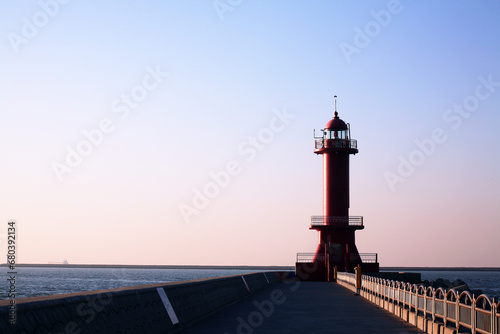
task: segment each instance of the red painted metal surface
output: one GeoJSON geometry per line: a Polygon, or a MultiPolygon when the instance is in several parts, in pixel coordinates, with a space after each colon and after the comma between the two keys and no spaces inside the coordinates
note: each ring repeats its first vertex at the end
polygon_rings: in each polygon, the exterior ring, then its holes
{"type": "Polygon", "coordinates": [[[323,132],[323,139],[316,141],[314,153],[323,155],[323,224],[311,224],[310,228],[318,230],[319,236],[318,246],[315,253],[315,261],[324,263],[326,273],[332,273],[334,265],[341,271],[353,271],[355,267],[362,262],[355,244],[355,230],[364,228],[363,224],[349,224],[349,161],[350,155],[358,153],[357,143],[350,138],[350,127],[338,117],[338,113],[336,111],[334,118],[328,122],[323,132]]]}
{"type": "Polygon", "coordinates": [[[338,113],[336,112],[335,111],[335,116],[326,124],[325,129],[342,130],[346,130],[347,128],[347,126],[345,122],[338,117],[338,113]]]}

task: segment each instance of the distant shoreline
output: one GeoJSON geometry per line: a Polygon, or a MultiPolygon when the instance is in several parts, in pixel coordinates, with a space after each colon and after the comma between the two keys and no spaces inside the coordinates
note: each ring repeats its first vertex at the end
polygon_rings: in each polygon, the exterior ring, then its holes
{"type": "MultiPolygon", "coordinates": [[[[16,264],[16,267],[28,267],[51,268],[95,268],[118,269],[207,269],[230,270],[277,270],[281,271],[286,270],[294,271],[296,267],[290,266],[257,266],[245,265],[241,266],[221,265],[132,265],[90,264],[16,264]]],[[[500,271],[500,267],[404,267],[381,267],[380,271],[463,271],[500,271]]],[[[4,263],[0,267],[5,267],[8,265],[4,263]]]]}
{"type": "Polygon", "coordinates": [[[500,267],[380,267],[380,271],[500,271],[500,267]]]}
{"type": "MultiPolygon", "coordinates": [[[[291,266],[235,266],[213,265],[127,265],[97,264],[15,264],[16,268],[25,267],[52,268],[89,268],[122,269],[211,269],[234,270],[275,270],[279,271],[286,270],[295,270],[295,268],[291,266]]],[[[5,267],[8,265],[4,263],[0,267],[5,267]]]]}

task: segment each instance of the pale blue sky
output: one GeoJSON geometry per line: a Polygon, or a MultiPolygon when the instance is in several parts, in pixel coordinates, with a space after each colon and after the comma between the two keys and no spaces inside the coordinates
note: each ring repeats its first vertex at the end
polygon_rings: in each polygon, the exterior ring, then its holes
{"type": "Polygon", "coordinates": [[[500,241],[499,115],[500,99],[500,1],[365,1],[353,3],[340,1],[112,1],[105,3],[74,0],[62,5],[55,0],[0,2],[0,139],[2,152],[0,206],[0,247],[4,246],[8,218],[19,221],[19,255],[21,262],[45,262],[66,259],[71,263],[293,265],[296,252],[314,252],[317,233],[308,229],[310,215],[322,214],[322,161],[313,152],[312,129],[321,129],[333,115],[333,96],[337,94],[340,117],[351,124],[352,137],[358,140],[359,154],[351,158],[351,215],[364,215],[366,228],[356,234],[359,252],[378,252],[381,265],[499,266],[500,241]],[[64,164],[68,151],[87,139],[82,133],[96,128],[106,119],[113,127],[81,162],[59,181],[52,164],[64,164]],[[209,174],[223,169],[234,160],[240,169],[201,210],[194,207],[195,193],[213,182],[209,174]],[[437,128],[445,139],[424,155],[414,141],[428,141],[437,128]],[[398,174],[400,159],[421,158],[407,175],[398,174]],[[135,108],[128,108],[122,98],[133,93],[147,92],[135,108]],[[254,150],[249,138],[260,135],[268,141],[254,150]],[[199,211],[184,220],[180,208],[189,206],[199,211]],[[232,10],[218,13],[215,4],[232,3],[232,10]],[[286,111],[295,117],[282,121],[275,115],[286,111]],[[453,112],[454,106],[466,104],[470,111],[453,112]],[[358,50],[346,57],[345,44],[358,50]],[[144,80],[155,89],[142,89],[144,80]],[[272,124],[280,128],[268,136],[272,124]],[[124,107],[131,112],[122,120],[124,107]],[[247,162],[252,149],[256,156],[247,162]],[[157,72],[157,81],[148,73],[157,72]]]}

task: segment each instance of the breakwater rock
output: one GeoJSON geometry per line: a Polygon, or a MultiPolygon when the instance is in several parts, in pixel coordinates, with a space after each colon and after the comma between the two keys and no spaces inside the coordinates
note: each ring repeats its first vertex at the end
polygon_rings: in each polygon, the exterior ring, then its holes
{"type": "Polygon", "coordinates": [[[464,291],[468,291],[472,294],[476,296],[483,294],[483,291],[479,289],[471,289],[467,284],[467,283],[460,279],[456,279],[452,281],[445,279],[440,278],[430,281],[426,280],[422,281],[422,284],[427,287],[440,288],[447,290],[453,289],[460,292],[464,291]]]}

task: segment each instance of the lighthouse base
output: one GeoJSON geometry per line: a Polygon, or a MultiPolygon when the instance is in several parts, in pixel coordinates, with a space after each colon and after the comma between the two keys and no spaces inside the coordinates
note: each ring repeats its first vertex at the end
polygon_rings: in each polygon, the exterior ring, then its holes
{"type": "MultiPolygon", "coordinates": [[[[301,262],[297,262],[295,268],[296,266],[296,279],[302,281],[329,281],[325,263],[324,261],[315,261],[307,263],[301,262]]],[[[333,279],[333,273],[332,275],[332,281],[333,279]]]]}
{"type": "MultiPolygon", "coordinates": [[[[315,260],[311,262],[296,262],[295,269],[296,267],[296,279],[302,281],[335,281],[334,269],[329,270],[327,265],[325,261],[315,260]]],[[[375,263],[360,263],[362,273],[379,273],[379,262],[375,263]]]]}

